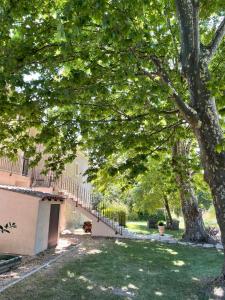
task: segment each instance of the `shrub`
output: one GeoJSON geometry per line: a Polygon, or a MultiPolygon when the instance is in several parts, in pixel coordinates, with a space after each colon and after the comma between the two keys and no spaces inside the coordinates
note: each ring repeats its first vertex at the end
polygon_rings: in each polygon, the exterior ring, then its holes
{"type": "Polygon", "coordinates": [[[157,225],[160,226],[165,226],[165,222],[162,220],[161,220],[157,222],[157,225]]]}
{"type": "Polygon", "coordinates": [[[162,220],[165,221],[165,216],[163,210],[159,210],[161,209],[157,210],[154,214],[149,215],[148,222],[148,228],[157,228],[157,223],[162,220]]]}
{"type": "Polygon", "coordinates": [[[102,214],[110,219],[114,219],[113,220],[118,222],[120,226],[124,226],[125,228],[126,224],[127,208],[124,204],[122,204],[115,202],[116,203],[112,203],[108,204],[106,208],[104,210],[102,206],[101,210],[102,214]]]}
{"type": "Polygon", "coordinates": [[[167,230],[168,229],[175,230],[179,230],[179,223],[180,221],[176,219],[171,220],[173,221],[173,222],[171,225],[167,219],[166,225],[167,230]]]}
{"type": "Polygon", "coordinates": [[[132,212],[129,212],[128,216],[128,220],[131,221],[139,221],[140,219],[138,213],[134,211],[130,211],[132,212]]]}

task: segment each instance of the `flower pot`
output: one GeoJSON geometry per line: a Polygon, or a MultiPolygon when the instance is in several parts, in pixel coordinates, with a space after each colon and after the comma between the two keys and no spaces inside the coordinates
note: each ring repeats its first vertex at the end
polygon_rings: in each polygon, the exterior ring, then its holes
{"type": "Polygon", "coordinates": [[[159,234],[162,236],[164,235],[165,231],[165,226],[162,226],[158,225],[159,234]]]}
{"type": "Polygon", "coordinates": [[[91,233],[92,231],[92,222],[88,221],[85,221],[83,225],[83,230],[84,228],[85,233],[91,233]]]}

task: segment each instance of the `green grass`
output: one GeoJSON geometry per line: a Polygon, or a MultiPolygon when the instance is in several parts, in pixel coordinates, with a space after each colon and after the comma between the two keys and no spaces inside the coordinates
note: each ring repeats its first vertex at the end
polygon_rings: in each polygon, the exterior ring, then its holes
{"type": "Polygon", "coordinates": [[[50,299],[54,300],[69,299],[77,300],[88,299],[109,300],[132,299],[136,300],[159,299],[173,300],[208,299],[210,298],[203,293],[207,280],[214,277],[219,273],[223,260],[223,254],[213,249],[192,248],[187,246],[175,245],[164,245],[147,241],[119,241],[103,239],[97,240],[88,240],[81,246],[87,254],[77,257],[72,256],[63,263],[56,263],[55,266],[34,275],[4,292],[0,296],[0,300],[46,300],[50,299]]]}
{"type": "Polygon", "coordinates": [[[209,210],[204,213],[203,216],[204,222],[206,226],[209,226],[218,227],[217,221],[216,219],[215,210],[213,206],[213,204],[209,209],[209,210]]]}
{"type": "MultiPolygon", "coordinates": [[[[126,223],[128,229],[134,232],[142,234],[149,234],[158,233],[158,230],[156,229],[148,229],[147,226],[147,221],[128,221],[127,224],[126,223]]],[[[218,227],[217,220],[216,222],[215,210],[213,206],[212,205],[208,211],[204,212],[203,217],[205,225],[206,226],[218,227]]],[[[180,229],[178,230],[166,230],[166,234],[170,234],[176,238],[180,239],[181,238],[184,231],[184,222],[182,217],[179,218],[180,224],[180,229]]]]}
{"type": "MultiPolygon", "coordinates": [[[[126,223],[127,227],[130,231],[131,231],[142,234],[153,234],[158,233],[158,230],[156,229],[148,229],[147,226],[147,221],[131,221],[126,223]]],[[[181,238],[183,233],[183,229],[178,229],[180,230],[166,230],[165,233],[169,234],[175,237],[176,238],[180,239],[181,238]]]]}

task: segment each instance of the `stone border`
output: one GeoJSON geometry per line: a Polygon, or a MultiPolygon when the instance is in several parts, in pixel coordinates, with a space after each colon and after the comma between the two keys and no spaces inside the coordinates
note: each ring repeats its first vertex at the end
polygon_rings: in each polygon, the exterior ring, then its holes
{"type": "Polygon", "coordinates": [[[180,241],[181,240],[176,239],[170,235],[166,234],[163,236],[158,235],[160,234],[149,234],[143,235],[145,234],[140,234],[133,232],[132,232],[127,229],[124,233],[124,235],[120,237],[118,235],[118,238],[122,239],[141,240],[146,240],[164,243],[169,244],[177,244],[181,245],[194,247],[209,248],[213,248],[219,250],[223,250],[223,247],[221,243],[209,244],[211,243],[196,243],[180,241]]]}

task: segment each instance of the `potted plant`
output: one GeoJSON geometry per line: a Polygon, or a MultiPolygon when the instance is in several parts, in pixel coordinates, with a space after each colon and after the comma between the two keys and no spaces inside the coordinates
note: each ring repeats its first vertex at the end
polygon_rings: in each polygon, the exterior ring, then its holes
{"type": "Polygon", "coordinates": [[[158,227],[159,233],[162,237],[164,235],[165,231],[165,222],[161,220],[162,221],[158,221],[158,227]]]}
{"type": "Polygon", "coordinates": [[[85,232],[86,233],[91,233],[92,231],[92,222],[90,221],[85,221],[83,225],[83,229],[85,232]]]}

